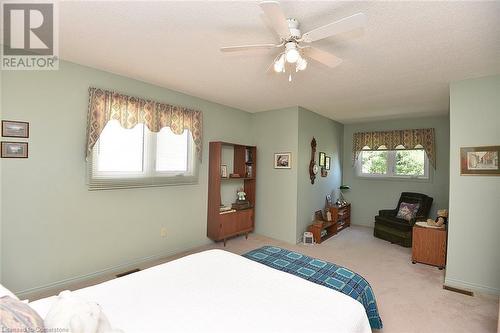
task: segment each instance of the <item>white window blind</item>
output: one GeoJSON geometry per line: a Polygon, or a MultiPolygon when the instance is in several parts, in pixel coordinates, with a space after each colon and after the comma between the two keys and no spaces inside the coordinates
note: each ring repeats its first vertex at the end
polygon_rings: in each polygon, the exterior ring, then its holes
{"type": "Polygon", "coordinates": [[[189,141],[188,131],[186,130],[180,135],[176,135],[172,133],[170,128],[164,128],[157,134],[156,141],[157,139],[156,160],[156,170],[162,172],[174,172],[183,173],[188,170],[188,151],[189,141]]]}
{"type": "Polygon", "coordinates": [[[138,124],[132,129],[125,129],[121,127],[119,123],[115,121],[111,121],[104,129],[96,146],[97,152],[97,171],[100,173],[111,173],[115,172],[134,173],[142,173],[144,170],[144,124],[138,124]]]}
{"type": "Polygon", "coordinates": [[[195,156],[195,147],[190,133],[186,130],[180,135],[176,135],[168,128],[164,128],[158,133],[151,132],[144,124],[137,124],[133,129],[124,129],[118,122],[113,120],[106,125],[93,149],[92,156],[88,163],[88,182],[90,190],[121,188],[158,186],[182,184],[195,184],[198,180],[197,160],[195,156]]]}

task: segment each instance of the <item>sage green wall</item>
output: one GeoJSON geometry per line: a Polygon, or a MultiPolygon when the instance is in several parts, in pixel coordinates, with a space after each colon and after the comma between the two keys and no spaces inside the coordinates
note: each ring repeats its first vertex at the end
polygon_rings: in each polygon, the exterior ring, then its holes
{"type": "Polygon", "coordinates": [[[298,157],[295,163],[296,168],[298,172],[297,211],[297,222],[296,239],[301,241],[303,233],[311,223],[315,211],[324,209],[326,194],[332,194],[335,198],[338,194],[337,190],[341,183],[342,176],[341,163],[342,150],[343,130],[344,125],[301,107],[299,107],[298,128],[298,157]],[[319,172],[316,177],[315,184],[311,184],[309,176],[309,166],[311,154],[311,149],[310,142],[314,136],[317,142],[317,152],[315,158],[318,164],[319,152],[325,152],[327,156],[331,156],[331,169],[326,177],[321,177],[319,172]]]}
{"type": "Polygon", "coordinates": [[[449,177],[449,116],[438,116],[373,122],[356,124],[349,124],[344,126],[343,183],[351,186],[350,190],[344,191],[346,199],[352,203],[352,223],[373,227],[374,223],[374,217],[380,209],[394,209],[401,193],[405,191],[423,193],[435,198],[431,209],[431,217],[435,216],[437,209],[448,209],[449,177]],[[408,180],[378,179],[361,178],[356,176],[352,160],[352,146],[353,134],[357,132],[387,130],[397,129],[430,128],[435,128],[436,134],[436,148],[437,158],[435,171],[431,166],[430,181],[408,180]]]}
{"type": "Polygon", "coordinates": [[[450,85],[450,219],[448,235],[448,244],[447,263],[445,283],[452,286],[500,294],[500,216],[498,209],[500,202],[500,177],[486,176],[460,176],[460,147],[468,147],[494,145],[500,145],[500,75],[456,82],[450,85]]]}
{"type": "MultiPolygon", "coordinates": [[[[137,261],[175,253],[208,243],[206,236],[208,142],[214,140],[254,144],[250,123],[252,114],[128,78],[62,61],[58,71],[11,71],[2,73],[2,100],[3,118],[30,121],[30,159],[2,160],[2,249],[3,283],[15,292],[25,292],[77,277],[85,277],[123,264],[122,268],[137,261]],[[88,191],[85,183],[86,167],[84,156],[88,96],[87,91],[89,86],[109,88],[126,93],[202,110],[204,117],[204,152],[198,185],[122,190],[88,191]],[[167,238],[160,238],[161,227],[167,227],[167,238]]],[[[287,129],[279,126],[274,135],[280,137],[279,129],[287,129]]]]}
{"type": "Polygon", "coordinates": [[[253,130],[257,147],[257,171],[256,212],[256,233],[292,243],[296,243],[296,231],[297,211],[296,207],[297,193],[297,179],[298,169],[297,165],[298,143],[298,107],[292,107],[284,109],[260,112],[253,115],[253,130]],[[278,152],[292,152],[291,169],[274,169],[274,155],[278,152]]]}
{"type": "Polygon", "coordinates": [[[256,113],[253,117],[253,130],[258,148],[256,228],[257,233],[292,243],[300,242],[302,235],[311,222],[314,211],[324,208],[326,194],[331,193],[340,185],[341,175],[341,165],[340,160],[341,154],[343,125],[339,123],[301,107],[292,107],[283,109],[256,113]],[[310,143],[314,135],[318,143],[316,161],[320,150],[332,157],[332,170],[327,178],[323,178],[318,174],[314,186],[310,183],[308,171],[311,153],[310,143]],[[273,169],[274,155],[278,152],[292,152],[292,169],[273,169]]]}

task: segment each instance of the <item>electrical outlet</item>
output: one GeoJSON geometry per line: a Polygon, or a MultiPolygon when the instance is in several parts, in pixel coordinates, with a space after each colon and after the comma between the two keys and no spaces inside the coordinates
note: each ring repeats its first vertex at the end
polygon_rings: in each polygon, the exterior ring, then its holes
{"type": "Polygon", "coordinates": [[[160,236],[162,237],[166,237],[167,235],[167,229],[164,227],[163,226],[160,230],[160,236]]]}

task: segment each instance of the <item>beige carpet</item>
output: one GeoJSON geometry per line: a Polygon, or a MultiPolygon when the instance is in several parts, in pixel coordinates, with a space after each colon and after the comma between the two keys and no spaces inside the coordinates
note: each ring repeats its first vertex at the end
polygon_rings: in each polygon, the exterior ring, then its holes
{"type": "MultiPolygon", "coordinates": [[[[174,256],[143,265],[142,269],[169,261],[188,254],[212,248],[220,248],[240,254],[265,245],[280,246],[347,267],[359,273],[369,281],[375,293],[384,328],[377,332],[390,333],[444,333],[451,332],[456,333],[465,332],[469,333],[496,332],[499,313],[499,301],[497,296],[482,295],[468,296],[441,289],[445,273],[437,268],[421,264],[410,264],[411,249],[404,248],[376,238],[372,236],[373,229],[354,225],[319,245],[293,245],[257,235],[251,234],[247,241],[244,236],[229,240],[225,249],[222,243],[216,243],[174,256]]],[[[98,279],[94,279],[65,288],[74,290],[111,279],[114,276],[103,276],[98,279]]],[[[31,300],[59,293],[60,289],[32,295],[31,300]]],[[[321,309],[327,316],[329,309],[321,309]]],[[[311,303],[311,310],[318,311],[311,303]]]]}
{"type": "MultiPolygon", "coordinates": [[[[384,327],[380,332],[388,333],[459,332],[475,333],[484,332],[496,332],[499,309],[499,300],[497,296],[482,295],[468,296],[441,289],[444,279],[444,272],[432,266],[411,263],[411,250],[373,237],[371,228],[354,226],[343,231],[320,245],[292,245],[252,234],[247,241],[242,237],[229,240],[225,249],[240,254],[264,245],[274,245],[294,250],[350,268],[366,278],[374,290],[384,327]]],[[[224,248],[222,244],[218,243],[204,248],[224,248]]]]}

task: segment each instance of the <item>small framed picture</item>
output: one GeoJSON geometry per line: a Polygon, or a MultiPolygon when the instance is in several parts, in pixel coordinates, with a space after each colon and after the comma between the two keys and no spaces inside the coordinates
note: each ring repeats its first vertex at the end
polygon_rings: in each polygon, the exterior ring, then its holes
{"type": "Polygon", "coordinates": [[[331,194],[327,194],[326,197],[325,205],[325,209],[328,210],[332,205],[333,207],[333,202],[331,194]]]}
{"type": "Polygon", "coordinates": [[[285,152],[287,153],[275,153],[274,156],[274,168],[277,169],[291,169],[291,153],[285,152]]]}
{"type": "Polygon", "coordinates": [[[326,170],[330,170],[330,164],[331,158],[327,156],[326,158],[325,156],[325,164],[324,166],[326,170]]]}
{"type": "Polygon", "coordinates": [[[2,120],[2,136],[5,137],[25,138],[29,138],[29,122],[14,121],[2,120]]]}
{"type": "Polygon", "coordinates": [[[320,221],[324,221],[324,219],[322,210],[319,210],[315,212],[315,220],[320,221]]]}
{"type": "Polygon", "coordinates": [[[227,165],[221,165],[221,167],[220,174],[222,178],[228,178],[228,174],[227,165]]]}
{"type": "Polygon", "coordinates": [[[28,158],[28,143],[26,142],[6,142],[2,141],[1,144],[1,158],[28,158]]]}
{"type": "Polygon", "coordinates": [[[484,146],[480,147],[462,147],[460,150],[460,159],[461,169],[460,171],[461,175],[475,175],[496,176],[500,176],[500,171],[498,161],[500,153],[500,146],[484,146]]]}
{"type": "Polygon", "coordinates": [[[325,160],[326,154],[324,152],[320,152],[319,155],[319,165],[320,167],[324,167],[325,165],[325,160]]]}

